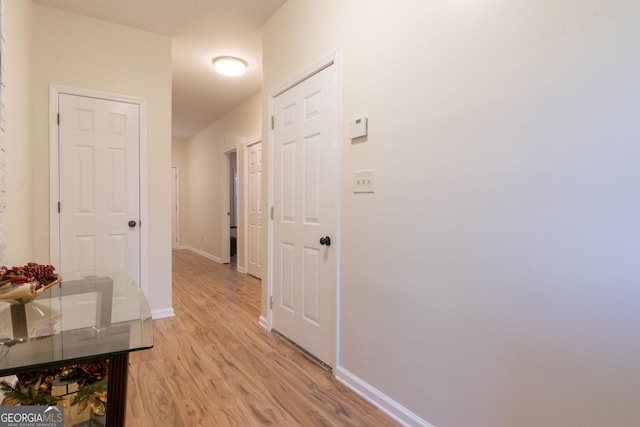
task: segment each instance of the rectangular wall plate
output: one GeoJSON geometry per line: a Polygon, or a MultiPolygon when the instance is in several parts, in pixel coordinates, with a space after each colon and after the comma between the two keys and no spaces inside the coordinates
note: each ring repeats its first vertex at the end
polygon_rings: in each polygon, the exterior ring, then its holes
{"type": "Polygon", "coordinates": [[[354,172],[354,193],[374,193],[374,183],[375,171],[371,169],[372,170],[362,170],[354,172]]]}
{"type": "Polygon", "coordinates": [[[362,137],[367,136],[368,130],[368,121],[367,117],[362,116],[354,120],[349,123],[349,134],[351,139],[354,139],[362,137]]]}

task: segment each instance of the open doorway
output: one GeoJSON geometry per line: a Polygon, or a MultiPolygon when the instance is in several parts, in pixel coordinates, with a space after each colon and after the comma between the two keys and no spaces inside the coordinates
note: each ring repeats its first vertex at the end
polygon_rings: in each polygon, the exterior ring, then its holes
{"type": "Polygon", "coordinates": [[[223,263],[236,263],[237,255],[237,242],[238,211],[239,209],[238,200],[239,196],[238,183],[237,149],[233,149],[224,153],[222,176],[222,206],[223,204],[221,254],[223,263]]]}
{"type": "Polygon", "coordinates": [[[171,184],[172,206],[172,249],[177,251],[179,244],[179,202],[178,204],[179,196],[179,185],[178,178],[179,180],[178,166],[171,166],[171,184]]]}
{"type": "Polygon", "coordinates": [[[237,156],[237,152],[234,151],[228,154],[229,164],[229,195],[230,217],[230,256],[232,260],[235,259],[237,252],[237,238],[238,216],[238,179],[237,156]]]}

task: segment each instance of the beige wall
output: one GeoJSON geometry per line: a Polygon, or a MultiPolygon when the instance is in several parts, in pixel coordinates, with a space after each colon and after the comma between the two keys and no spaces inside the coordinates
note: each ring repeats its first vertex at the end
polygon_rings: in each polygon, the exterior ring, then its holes
{"type": "MultiPolygon", "coordinates": [[[[637,42],[640,38],[640,3],[620,0],[562,0],[549,8],[534,0],[515,2],[325,0],[289,0],[264,27],[263,119],[266,115],[269,90],[337,47],[342,53],[342,196],[340,367],[436,426],[510,427],[515,426],[627,426],[638,424],[640,385],[638,323],[640,292],[640,194],[637,186],[640,181],[640,59],[637,42]],[[376,170],[376,193],[367,197],[352,194],[353,171],[372,168],[376,170]],[[347,136],[348,122],[361,114],[369,117],[368,141],[352,144],[347,136]]],[[[264,142],[269,134],[263,120],[264,142]]]]}
{"type": "MultiPolygon", "coordinates": [[[[224,153],[237,147],[238,159],[238,174],[242,179],[245,169],[244,161],[246,150],[245,143],[250,140],[259,136],[261,131],[261,97],[259,92],[226,114],[189,140],[188,147],[186,178],[188,185],[185,197],[181,201],[181,246],[194,249],[220,262],[222,255],[222,170],[224,153]]],[[[247,243],[243,232],[244,218],[239,216],[237,265],[240,270],[246,269],[246,261],[242,247],[247,243]]],[[[239,210],[243,212],[245,203],[241,196],[239,210]]],[[[243,182],[238,185],[243,189],[243,182]]]]}
{"type": "Polygon", "coordinates": [[[6,85],[3,89],[4,115],[6,126],[5,140],[7,145],[6,161],[7,167],[6,181],[7,189],[7,226],[5,232],[7,248],[7,258],[0,260],[1,265],[21,264],[31,259],[33,242],[32,223],[33,212],[32,195],[32,152],[31,141],[32,137],[31,116],[31,59],[32,3],[28,1],[4,1],[2,21],[4,37],[6,41],[3,54],[3,80],[6,85]]]}
{"type": "Polygon", "coordinates": [[[32,38],[32,95],[33,99],[31,168],[33,183],[33,260],[49,261],[49,85],[54,84],[121,94],[143,98],[147,101],[148,135],[146,174],[143,178],[147,186],[147,200],[142,201],[148,211],[147,228],[148,239],[145,243],[148,249],[148,258],[143,260],[142,272],[148,271],[148,283],[150,306],[155,312],[171,310],[171,226],[170,195],[166,190],[170,185],[171,147],[171,40],[167,37],[41,6],[33,6],[34,16],[32,38]]]}

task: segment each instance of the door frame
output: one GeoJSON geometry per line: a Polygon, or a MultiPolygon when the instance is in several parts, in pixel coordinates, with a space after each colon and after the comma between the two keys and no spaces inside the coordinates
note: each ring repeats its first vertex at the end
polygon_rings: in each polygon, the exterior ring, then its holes
{"type": "MultiPolygon", "coordinates": [[[[337,49],[332,51],[317,61],[303,69],[269,91],[268,100],[268,113],[269,123],[274,114],[274,103],[276,97],[332,65],[336,66],[337,86],[337,119],[334,125],[338,142],[336,157],[337,166],[336,171],[337,175],[336,190],[336,218],[335,243],[332,239],[332,245],[336,252],[336,268],[335,287],[333,291],[333,312],[334,325],[333,329],[334,337],[334,347],[333,358],[331,366],[339,367],[340,359],[340,280],[341,265],[340,261],[341,253],[341,185],[341,147],[342,135],[340,130],[341,112],[341,50],[337,49]]],[[[266,266],[267,296],[266,307],[267,311],[266,326],[270,332],[273,328],[273,312],[270,303],[273,297],[273,220],[272,216],[274,184],[274,131],[272,126],[268,126],[268,177],[267,214],[269,219],[267,229],[267,257],[266,266]]]]}
{"type": "Polygon", "coordinates": [[[175,227],[175,242],[172,242],[172,250],[179,249],[180,245],[180,202],[179,204],[180,195],[179,184],[180,186],[179,171],[179,166],[175,165],[172,165],[171,168],[173,176],[171,177],[172,183],[172,187],[175,187],[172,196],[175,200],[175,205],[172,201],[172,227],[175,227]]]}
{"type": "Polygon", "coordinates": [[[54,84],[49,84],[49,165],[50,169],[49,184],[50,210],[49,214],[50,240],[50,261],[54,266],[60,263],[60,228],[58,210],[58,204],[60,191],[59,182],[59,143],[58,120],[59,107],[58,98],[63,94],[120,102],[124,102],[139,105],[139,148],[140,202],[140,286],[144,294],[148,296],[148,265],[142,261],[148,259],[148,213],[147,204],[148,196],[147,179],[147,151],[148,146],[147,123],[147,109],[146,100],[138,97],[54,84]]]}
{"type": "Polygon", "coordinates": [[[222,189],[221,194],[222,198],[221,209],[221,264],[230,264],[230,199],[231,195],[230,186],[231,185],[230,178],[230,156],[232,153],[236,153],[236,166],[238,162],[238,150],[236,146],[223,152],[222,165],[221,169],[222,173],[222,189]]]}
{"type": "MultiPolygon", "coordinates": [[[[242,197],[243,205],[242,213],[243,221],[242,233],[244,242],[243,251],[246,268],[241,272],[248,273],[249,269],[249,247],[250,245],[249,230],[249,160],[248,151],[249,147],[262,142],[262,137],[258,136],[247,141],[244,144],[245,149],[243,151],[244,155],[243,164],[243,189],[244,189],[242,197]]],[[[262,248],[258,248],[259,252],[262,248]]]]}

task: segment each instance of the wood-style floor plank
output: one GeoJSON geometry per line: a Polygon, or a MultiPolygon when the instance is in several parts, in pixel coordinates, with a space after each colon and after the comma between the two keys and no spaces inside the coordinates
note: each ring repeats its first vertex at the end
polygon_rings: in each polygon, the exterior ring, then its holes
{"type": "Polygon", "coordinates": [[[173,305],[176,317],[154,320],[154,349],[131,354],[128,390],[127,427],[185,426],[398,426],[396,422],[335,380],[330,373],[309,360],[289,343],[259,326],[261,287],[260,279],[237,273],[232,265],[221,265],[188,251],[173,251],[173,305]]]}

